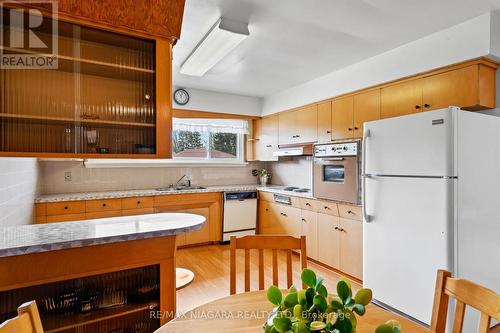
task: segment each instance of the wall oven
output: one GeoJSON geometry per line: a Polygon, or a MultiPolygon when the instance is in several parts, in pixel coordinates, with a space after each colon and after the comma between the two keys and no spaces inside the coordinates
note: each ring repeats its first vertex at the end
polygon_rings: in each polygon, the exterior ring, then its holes
{"type": "Polygon", "coordinates": [[[337,142],[323,144],[314,145],[313,187],[313,191],[314,197],[319,198],[342,201],[359,204],[360,202],[360,195],[361,151],[361,140],[337,142]]]}

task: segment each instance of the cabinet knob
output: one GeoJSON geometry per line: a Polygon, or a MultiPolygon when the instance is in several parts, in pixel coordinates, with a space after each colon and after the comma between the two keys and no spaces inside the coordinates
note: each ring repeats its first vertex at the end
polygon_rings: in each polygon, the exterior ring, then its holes
{"type": "Polygon", "coordinates": [[[347,213],[350,214],[355,214],[350,210],[348,210],[347,213]]]}
{"type": "Polygon", "coordinates": [[[348,131],[352,131],[354,129],[352,128],[348,128],[348,131]]]}
{"type": "Polygon", "coordinates": [[[417,105],[416,104],[415,109],[419,109],[422,107],[419,105],[417,105]]]}
{"type": "Polygon", "coordinates": [[[68,206],[64,206],[64,209],[67,210],[68,208],[68,206]]]}
{"type": "Polygon", "coordinates": [[[106,203],[104,203],[103,202],[102,207],[106,207],[106,203]]]}
{"type": "Polygon", "coordinates": [[[271,148],[273,146],[271,145],[266,145],[267,148],[271,148]]]}
{"type": "Polygon", "coordinates": [[[329,209],[329,207],[328,206],[324,206],[324,209],[329,209]]]}
{"type": "Polygon", "coordinates": [[[343,228],[339,228],[339,231],[344,232],[345,230],[343,228]]]}
{"type": "Polygon", "coordinates": [[[358,130],[359,128],[358,127],[354,127],[354,130],[358,130]]]}
{"type": "Polygon", "coordinates": [[[424,106],[425,108],[429,108],[430,106],[430,104],[425,103],[424,106]]]}
{"type": "Polygon", "coordinates": [[[340,229],[336,226],[335,225],[334,230],[338,230],[340,229]]]}
{"type": "Polygon", "coordinates": [[[331,131],[329,130],[326,131],[327,134],[331,134],[331,131]]]}
{"type": "Polygon", "coordinates": [[[306,221],[303,217],[302,220],[303,222],[307,222],[306,221]]]}
{"type": "Polygon", "coordinates": [[[305,205],[307,206],[311,206],[312,205],[308,202],[307,201],[305,205]]]}
{"type": "Polygon", "coordinates": [[[266,212],[270,210],[268,209],[267,207],[265,210],[266,212]]]}
{"type": "Polygon", "coordinates": [[[140,203],[141,205],[141,201],[137,201],[138,206],[140,203]]]}

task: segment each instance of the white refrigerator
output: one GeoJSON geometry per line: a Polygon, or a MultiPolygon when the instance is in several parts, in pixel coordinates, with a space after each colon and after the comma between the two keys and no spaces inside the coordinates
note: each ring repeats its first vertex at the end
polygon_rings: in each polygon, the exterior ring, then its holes
{"type": "MultiPolygon", "coordinates": [[[[373,290],[375,302],[395,310],[426,324],[430,324],[436,275],[437,269],[446,269],[458,277],[468,279],[500,293],[500,117],[465,111],[450,106],[450,108],[365,123],[364,129],[363,154],[363,195],[364,235],[363,284],[373,290]]],[[[469,309],[466,315],[463,332],[477,332],[478,313],[469,309]]]]}

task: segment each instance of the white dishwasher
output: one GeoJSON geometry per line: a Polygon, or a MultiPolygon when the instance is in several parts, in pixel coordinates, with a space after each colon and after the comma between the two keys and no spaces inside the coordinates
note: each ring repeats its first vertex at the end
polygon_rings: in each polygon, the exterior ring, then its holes
{"type": "Polygon", "coordinates": [[[257,191],[242,191],[240,192],[224,192],[223,223],[223,242],[229,241],[231,236],[235,236],[256,235],[257,216],[257,191]]]}

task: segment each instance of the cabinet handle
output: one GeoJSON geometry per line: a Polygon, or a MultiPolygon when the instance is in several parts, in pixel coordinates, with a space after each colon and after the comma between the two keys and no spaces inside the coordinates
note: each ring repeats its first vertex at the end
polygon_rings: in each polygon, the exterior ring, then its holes
{"type": "Polygon", "coordinates": [[[288,216],[284,213],[281,213],[279,214],[285,217],[288,216]]]}
{"type": "Polygon", "coordinates": [[[350,214],[355,214],[350,210],[348,210],[347,213],[350,214]]]}
{"type": "Polygon", "coordinates": [[[329,130],[326,131],[327,134],[331,134],[331,131],[329,130]]]}
{"type": "Polygon", "coordinates": [[[271,145],[266,145],[267,148],[271,148],[273,146],[271,145]]]}
{"type": "Polygon", "coordinates": [[[311,206],[312,205],[308,202],[307,201],[305,205],[307,206],[311,206]]]}
{"type": "Polygon", "coordinates": [[[327,206],[324,206],[325,211],[327,209],[331,209],[327,206]]]}
{"type": "Polygon", "coordinates": [[[419,105],[417,105],[416,104],[415,109],[419,109],[422,107],[419,105]]]}
{"type": "Polygon", "coordinates": [[[307,222],[306,221],[303,217],[302,220],[303,222],[307,222]]]}
{"type": "Polygon", "coordinates": [[[359,128],[358,127],[354,127],[354,130],[358,130],[359,128]]]}
{"type": "Polygon", "coordinates": [[[348,128],[348,131],[352,131],[353,129],[352,128],[348,128]]]}
{"type": "Polygon", "coordinates": [[[426,108],[429,108],[430,106],[430,104],[426,104],[428,103],[424,104],[425,109],[426,108]]]}
{"type": "Polygon", "coordinates": [[[299,136],[301,135],[296,135],[297,138],[301,137],[299,136]]]}
{"type": "Polygon", "coordinates": [[[338,230],[340,229],[336,226],[335,225],[334,230],[338,230]]]}
{"type": "Polygon", "coordinates": [[[339,228],[339,231],[344,232],[345,230],[343,228],[339,228]]]}

